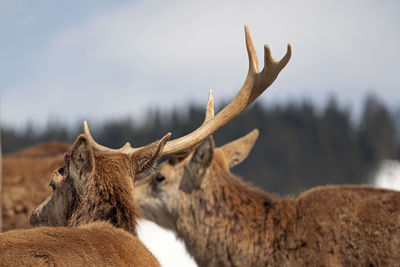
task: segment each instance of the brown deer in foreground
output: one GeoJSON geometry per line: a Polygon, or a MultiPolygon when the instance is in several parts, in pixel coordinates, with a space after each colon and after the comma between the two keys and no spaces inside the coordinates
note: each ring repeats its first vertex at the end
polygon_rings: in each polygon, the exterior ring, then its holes
{"type": "MultiPolygon", "coordinates": [[[[241,179],[230,172],[230,168],[241,162],[247,156],[253,145],[258,133],[253,132],[238,140],[216,149],[211,136],[185,154],[172,155],[169,160],[161,164],[153,174],[135,184],[134,194],[135,200],[145,218],[175,232],[178,237],[183,240],[189,252],[200,266],[400,266],[400,192],[357,185],[316,187],[303,193],[296,198],[280,198],[245,183],[241,179]]],[[[206,113],[206,121],[213,117],[213,112],[211,107],[206,113]]]]}
{"type": "Polygon", "coordinates": [[[96,222],[74,228],[62,227],[42,227],[31,229],[15,230],[0,234],[0,266],[107,266],[133,266],[137,267],[160,266],[154,257],[141,242],[137,237],[121,229],[115,228],[111,224],[104,222],[96,222]]]}
{"type": "MultiPolygon", "coordinates": [[[[73,229],[61,228],[67,231],[75,232],[77,236],[84,236],[86,230],[85,225],[102,221],[108,222],[114,226],[129,232],[132,237],[136,237],[136,219],[138,215],[138,210],[135,205],[133,194],[133,183],[146,173],[154,164],[159,157],[187,150],[202,141],[221,127],[242,113],[263,91],[270,86],[290,59],[291,51],[289,45],[287,53],[281,61],[277,62],[272,59],[269,48],[265,45],[265,68],[260,72],[258,71],[257,60],[248,30],[246,27],[246,43],[249,56],[249,73],[243,86],[235,98],[220,112],[191,133],[183,137],[167,142],[169,133],[160,141],[141,148],[132,148],[129,143],[118,149],[111,149],[98,144],[92,138],[86,123],[84,125],[85,134],[78,137],[73,146],[70,154],[67,158],[65,166],[57,170],[53,174],[50,184],[54,191],[45,202],[32,212],[31,223],[36,226],[44,225],[49,226],[62,226],[77,227],[73,229]],[[91,146],[95,148],[100,152],[94,153],[91,146]]],[[[0,252],[0,258],[4,258],[1,252],[6,254],[9,258],[18,257],[25,245],[31,247],[31,258],[40,255],[51,263],[55,261],[58,254],[57,250],[49,251],[54,246],[60,246],[67,251],[71,245],[63,235],[58,235],[56,230],[49,228],[39,228],[30,230],[33,235],[37,234],[38,239],[30,239],[23,243],[22,239],[28,234],[24,231],[12,231],[1,236],[5,241],[14,238],[14,249],[0,252]],[[45,248],[38,246],[37,243],[49,241],[40,239],[42,234],[49,236],[54,236],[59,242],[45,248]]],[[[96,236],[86,236],[94,245],[101,246],[96,236]]],[[[67,264],[86,264],[85,260],[78,257],[73,259],[78,261],[67,264]]],[[[149,252],[145,255],[137,255],[135,262],[141,262],[140,257],[150,258],[149,252]]],[[[123,242],[121,238],[116,238],[114,243],[117,247],[123,242]]],[[[210,95],[208,107],[212,106],[212,95],[210,95]]],[[[87,227],[99,228],[99,225],[92,224],[87,227]]],[[[80,246],[83,251],[87,251],[84,244],[80,246]]],[[[159,264],[154,260],[150,266],[159,264]]],[[[137,239],[137,246],[142,245],[137,239]]],[[[16,263],[11,260],[8,264],[16,263]]]]}

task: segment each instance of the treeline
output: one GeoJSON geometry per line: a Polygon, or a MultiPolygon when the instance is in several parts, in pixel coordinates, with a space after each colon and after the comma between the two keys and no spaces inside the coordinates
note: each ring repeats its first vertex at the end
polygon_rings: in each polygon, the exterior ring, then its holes
{"type": "MultiPolygon", "coordinates": [[[[294,194],[316,185],[353,183],[354,184],[369,183],[370,174],[382,159],[400,158],[399,133],[396,129],[395,116],[379,101],[372,96],[366,99],[360,121],[353,122],[348,109],[338,106],[333,98],[323,110],[317,110],[313,104],[308,102],[292,103],[271,107],[266,107],[256,104],[242,115],[220,130],[214,136],[217,147],[244,135],[256,127],[260,130],[260,136],[249,158],[232,171],[268,191],[284,194],[294,194]]],[[[128,141],[135,146],[141,146],[159,139],[167,132],[173,132],[172,138],[180,137],[198,127],[204,119],[204,107],[191,105],[185,112],[174,110],[168,114],[157,111],[149,112],[144,123],[136,123],[131,119],[125,119],[108,121],[98,125],[91,125],[92,134],[99,143],[116,148],[128,141]]],[[[3,127],[2,132],[3,153],[11,152],[34,144],[56,140],[72,143],[78,134],[82,132],[80,124],[72,129],[56,122],[50,122],[46,130],[38,132],[29,124],[24,131],[17,131],[13,128],[3,127]]]]}

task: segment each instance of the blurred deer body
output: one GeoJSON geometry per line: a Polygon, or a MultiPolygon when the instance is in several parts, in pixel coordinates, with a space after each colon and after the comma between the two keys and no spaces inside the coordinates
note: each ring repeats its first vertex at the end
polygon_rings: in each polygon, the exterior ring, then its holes
{"type": "Polygon", "coordinates": [[[392,266],[400,263],[400,192],[384,190],[361,186],[332,186],[318,187],[307,191],[296,198],[281,198],[264,192],[245,183],[230,172],[229,168],[241,162],[247,155],[256,139],[247,136],[215,150],[211,137],[183,157],[174,156],[167,162],[162,163],[149,178],[136,184],[134,194],[136,202],[140,207],[144,217],[175,232],[185,243],[188,250],[200,266],[370,266],[392,266]]]}
{"type": "Polygon", "coordinates": [[[48,180],[50,175],[55,169],[63,164],[63,159],[64,153],[70,149],[70,144],[55,142],[39,144],[29,148],[21,150],[15,153],[3,155],[2,173],[3,175],[2,205],[3,215],[3,231],[19,228],[29,228],[29,218],[32,209],[42,202],[45,197],[49,194],[48,180]]]}

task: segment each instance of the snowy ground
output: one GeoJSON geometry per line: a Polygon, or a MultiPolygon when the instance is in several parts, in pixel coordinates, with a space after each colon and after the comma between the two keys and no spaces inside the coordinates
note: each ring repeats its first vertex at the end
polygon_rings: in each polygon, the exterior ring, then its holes
{"type": "Polygon", "coordinates": [[[381,164],[376,173],[374,177],[374,185],[381,188],[384,188],[396,190],[400,190],[400,161],[390,160],[386,160],[381,163],[381,164]]]}
{"type": "Polygon", "coordinates": [[[193,267],[197,266],[191,256],[187,253],[183,243],[175,237],[175,234],[170,231],[164,230],[164,229],[149,221],[143,220],[139,220],[138,231],[139,237],[142,241],[153,254],[159,261],[163,267],[193,267]]]}

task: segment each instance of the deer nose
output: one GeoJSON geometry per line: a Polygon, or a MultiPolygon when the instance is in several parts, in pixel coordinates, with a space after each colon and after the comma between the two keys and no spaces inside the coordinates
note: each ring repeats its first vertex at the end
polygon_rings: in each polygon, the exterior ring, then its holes
{"type": "Polygon", "coordinates": [[[38,217],[36,212],[34,211],[36,210],[32,210],[32,213],[30,217],[30,222],[31,226],[35,226],[39,223],[38,222],[37,216],[38,217]]]}

